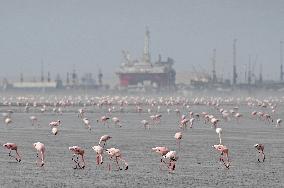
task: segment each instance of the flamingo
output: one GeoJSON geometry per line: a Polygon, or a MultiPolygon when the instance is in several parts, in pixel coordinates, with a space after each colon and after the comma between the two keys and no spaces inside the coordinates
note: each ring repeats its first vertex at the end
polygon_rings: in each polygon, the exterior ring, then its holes
{"type": "Polygon", "coordinates": [[[178,145],[180,151],[180,144],[182,137],[182,132],[178,132],[176,133],[175,133],[174,137],[176,140],[177,145],[178,145]]]}
{"type": "Polygon", "coordinates": [[[222,135],[222,128],[216,128],[216,130],[215,130],[219,137],[219,144],[222,144],[221,133],[222,135]]]}
{"type": "Polygon", "coordinates": [[[107,124],[107,120],[111,119],[110,118],[105,116],[102,116],[101,119],[100,119],[104,126],[105,124],[106,122],[107,124]]]}
{"type": "Polygon", "coordinates": [[[103,163],[103,155],[102,157],[103,153],[103,147],[102,147],[99,145],[95,146],[92,147],[92,148],[96,153],[97,157],[96,155],[96,159],[97,165],[99,165],[103,163]]]}
{"type": "Polygon", "coordinates": [[[75,162],[76,166],[72,168],[77,169],[77,168],[81,169],[84,169],[85,165],[84,154],[85,152],[81,147],[77,146],[71,146],[73,147],[69,147],[69,150],[74,153],[73,154],[72,160],[75,162]],[[79,156],[81,156],[81,161],[83,162],[83,166],[80,165],[79,156]],[[76,157],[76,159],[73,158],[76,157]]]}
{"type": "Polygon", "coordinates": [[[85,110],[81,108],[78,110],[78,118],[83,118],[85,115],[85,110]]]}
{"type": "Polygon", "coordinates": [[[154,147],[156,148],[152,148],[152,150],[159,154],[161,156],[160,163],[160,169],[161,171],[162,164],[165,163],[163,159],[164,159],[163,156],[167,154],[170,150],[166,147],[154,147]]]}
{"type": "Polygon", "coordinates": [[[50,126],[55,127],[60,125],[61,123],[61,121],[59,120],[55,121],[53,121],[49,123],[50,126]]]}
{"type": "Polygon", "coordinates": [[[276,127],[279,127],[281,125],[282,119],[277,119],[276,123],[276,127]]]}
{"type": "Polygon", "coordinates": [[[84,124],[89,130],[90,131],[91,131],[91,127],[90,122],[88,118],[83,118],[82,120],[84,124]]]}
{"type": "Polygon", "coordinates": [[[258,162],[260,162],[260,157],[262,157],[262,162],[266,161],[265,160],[264,147],[264,145],[262,144],[255,144],[254,146],[258,151],[260,155],[258,158],[258,162]]]}
{"type": "Polygon", "coordinates": [[[58,131],[58,128],[57,127],[53,127],[51,132],[55,135],[57,135],[58,131]]]}
{"type": "Polygon", "coordinates": [[[9,149],[9,156],[16,159],[16,161],[20,162],[21,160],[21,158],[18,152],[17,145],[14,143],[7,143],[2,146],[8,149],[9,149]],[[16,157],[11,155],[12,150],[14,150],[15,151],[17,156],[16,157]]]}
{"type": "Polygon", "coordinates": [[[37,121],[37,118],[34,116],[30,116],[30,119],[32,123],[32,127],[37,121]]]}
{"type": "Polygon", "coordinates": [[[104,135],[100,138],[99,143],[100,147],[101,145],[101,143],[104,142],[103,146],[104,148],[106,146],[106,142],[113,137],[109,136],[110,135],[104,135]]]}
{"type": "Polygon", "coordinates": [[[166,155],[162,156],[166,159],[169,159],[169,162],[167,166],[169,168],[170,172],[173,172],[175,169],[175,164],[178,159],[177,154],[176,156],[176,151],[169,151],[166,155]]]}
{"type": "Polygon", "coordinates": [[[12,119],[8,117],[4,120],[4,121],[6,125],[8,125],[12,123],[12,119]]]}
{"type": "Polygon", "coordinates": [[[42,166],[46,163],[44,163],[45,155],[45,149],[46,151],[45,146],[44,144],[40,142],[37,142],[33,144],[34,148],[36,149],[38,153],[37,154],[37,159],[36,163],[39,164],[38,161],[40,155],[40,161],[41,159],[40,163],[40,166],[42,166]]]}
{"type": "Polygon", "coordinates": [[[188,127],[192,128],[193,126],[193,124],[195,120],[195,118],[190,118],[189,123],[190,121],[190,126],[188,127]]]}
{"type": "MultiPolygon", "coordinates": [[[[115,161],[118,167],[118,170],[122,170],[119,165],[118,160],[122,161],[123,163],[124,161],[125,169],[126,170],[128,170],[128,164],[122,157],[120,150],[115,148],[109,148],[111,149],[107,149],[106,151],[109,156],[109,157],[111,161],[114,157],[115,159],[115,161]]],[[[109,165],[109,171],[110,169],[110,163],[109,165]]]]}
{"type": "Polygon", "coordinates": [[[216,149],[216,150],[220,152],[220,162],[222,161],[226,168],[229,168],[230,164],[229,157],[228,158],[228,153],[229,149],[225,146],[220,144],[216,145],[211,146],[216,149]],[[223,158],[224,154],[226,158],[226,163],[224,158],[224,156],[223,158]]]}
{"type": "Polygon", "coordinates": [[[114,124],[119,126],[120,128],[121,126],[120,121],[117,117],[113,117],[112,120],[114,123],[114,124]]]}
{"type": "Polygon", "coordinates": [[[143,120],[140,122],[144,125],[145,131],[147,127],[149,130],[150,128],[150,126],[148,121],[147,120],[143,120]]]}

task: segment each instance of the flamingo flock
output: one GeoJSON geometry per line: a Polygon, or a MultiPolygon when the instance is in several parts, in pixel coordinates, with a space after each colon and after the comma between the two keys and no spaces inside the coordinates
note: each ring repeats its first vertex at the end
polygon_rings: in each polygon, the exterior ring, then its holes
{"type": "MultiPolygon", "coordinates": [[[[231,98],[195,98],[191,100],[184,97],[136,97],[104,96],[102,97],[87,97],[82,101],[82,97],[74,98],[67,97],[53,101],[23,97],[15,100],[18,107],[24,107],[23,113],[52,113],[58,116],[63,115],[68,109],[68,107],[81,107],[74,113],[77,114],[77,118],[89,132],[96,132],[97,127],[105,127],[110,129],[116,127],[120,129],[128,113],[137,113],[138,117],[136,120],[137,124],[142,124],[147,133],[153,129],[162,130],[165,116],[171,116],[172,127],[176,130],[173,137],[176,143],[172,150],[168,147],[170,143],[160,146],[146,146],[160,156],[160,169],[166,168],[172,174],[176,169],[177,161],[183,157],[182,152],[188,152],[182,149],[181,140],[189,137],[190,133],[201,127],[204,129],[214,130],[217,142],[212,139],[211,144],[208,148],[213,148],[220,154],[219,161],[226,169],[230,169],[232,161],[229,155],[229,147],[223,144],[229,140],[229,136],[222,140],[223,134],[230,133],[229,129],[230,123],[235,121],[239,126],[242,126],[243,119],[247,117],[257,124],[263,124],[269,128],[277,128],[281,127],[282,120],[278,114],[278,101],[271,99],[260,100],[255,98],[249,97],[243,100],[231,98]],[[98,109],[103,115],[97,118],[96,127],[91,122],[89,118],[93,115],[91,111],[88,111],[88,107],[98,109]],[[201,105],[206,107],[207,111],[195,111],[193,107],[197,105],[201,105]],[[243,106],[249,107],[250,113],[240,112],[243,106]],[[238,106],[230,107],[230,104],[238,104],[238,106]],[[118,112],[122,116],[113,116],[118,112]],[[166,113],[162,114],[165,110],[166,113]]],[[[109,141],[113,142],[112,136],[106,134],[101,136],[96,144],[86,149],[92,149],[95,154],[95,161],[96,165],[101,166],[106,163],[109,171],[112,169],[112,164],[116,164],[117,170],[129,170],[129,165],[122,154],[121,150],[116,147],[107,147],[109,141]],[[106,158],[108,162],[105,162],[106,158]]],[[[72,160],[74,164],[73,169],[85,169],[86,165],[85,156],[87,151],[83,147],[75,145],[67,148],[72,154],[72,160]]],[[[40,167],[45,166],[46,150],[45,144],[38,142],[32,144],[36,151],[36,164],[40,167]]],[[[17,144],[8,142],[2,145],[9,151],[9,157],[19,162],[23,160],[19,153],[17,144]]],[[[15,114],[12,110],[8,110],[2,113],[4,123],[8,127],[13,127],[15,114]]],[[[60,120],[54,120],[49,123],[52,134],[58,136],[59,130],[65,123],[60,120]]],[[[264,144],[259,143],[254,145],[259,154],[257,161],[265,163],[264,144]]],[[[29,119],[32,125],[42,126],[44,122],[39,123],[40,116],[31,115],[29,119]]],[[[3,99],[2,105],[10,107],[14,107],[11,101],[16,99],[11,99],[3,99]]],[[[256,139],[255,142],[260,142],[256,139]]]]}

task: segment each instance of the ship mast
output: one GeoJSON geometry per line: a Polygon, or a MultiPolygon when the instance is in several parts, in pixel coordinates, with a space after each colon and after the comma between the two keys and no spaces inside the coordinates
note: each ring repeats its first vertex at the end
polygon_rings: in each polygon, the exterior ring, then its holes
{"type": "Polygon", "coordinates": [[[148,27],[146,27],[145,37],[144,42],[144,47],[143,58],[143,62],[146,63],[150,63],[150,54],[149,50],[150,40],[150,33],[148,27]]]}
{"type": "Polygon", "coordinates": [[[280,80],[282,83],[283,79],[283,74],[284,76],[283,69],[283,48],[282,44],[283,46],[283,41],[280,41],[280,80]]]}
{"type": "Polygon", "coordinates": [[[234,39],[233,44],[233,85],[236,85],[237,81],[237,77],[236,62],[236,45],[237,39],[234,39]]]}
{"type": "Polygon", "coordinates": [[[212,74],[212,79],[213,83],[216,83],[217,81],[216,70],[216,66],[215,68],[216,64],[216,49],[213,49],[212,65],[213,66],[212,69],[213,67],[212,74]]]}

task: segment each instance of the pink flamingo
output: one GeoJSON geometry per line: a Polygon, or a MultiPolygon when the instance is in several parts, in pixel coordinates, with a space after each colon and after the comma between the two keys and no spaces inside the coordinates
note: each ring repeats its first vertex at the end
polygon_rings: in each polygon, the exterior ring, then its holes
{"type": "Polygon", "coordinates": [[[192,128],[193,126],[193,124],[195,120],[195,118],[190,118],[189,123],[190,121],[190,123],[189,127],[192,128]]]}
{"type": "Polygon", "coordinates": [[[17,145],[14,143],[7,143],[2,146],[10,150],[9,152],[9,156],[16,159],[16,161],[20,162],[21,160],[21,158],[18,152],[17,145]],[[15,151],[17,156],[16,157],[11,155],[12,150],[14,150],[15,151]]]}
{"type": "Polygon", "coordinates": [[[172,172],[175,170],[175,164],[178,159],[177,154],[176,156],[176,151],[170,151],[165,155],[163,156],[164,158],[169,160],[169,162],[167,166],[171,173],[172,172]]]}
{"type": "Polygon", "coordinates": [[[99,143],[100,147],[101,145],[101,143],[104,142],[103,146],[104,148],[106,146],[106,142],[113,137],[109,136],[110,135],[104,135],[100,138],[99,143]]]}
{"type": "Polygon", "coordinates": [[[101,119],[100,119],[103,124],[104,126],[110,118],[105,116],[102,116],[101,119]]]}
{"type": "Polygon", "coordinates": [[[220,162],[222,161],[226,168],[229,168],[230,164],[229,158],[228,154],[229,150],[226,146],[220,144],[218,145],[211,146],[214,148],[218,151],[220,152],[220,162]],[[223,158],[224,154],[226,158],[226,163],[224,158],[224,156],[223,158]]]}
{"type": "Polygon", "coordinates": [[[85,153],[83,149],[78,146],[71,146],[73,147],[69,147],[69,150],[74,153],[73,154],[72,160],[75,162],[76,166],[72,168],[77,169],[77,168],[81,169],[84,169],[85,165],[84,154],[85,153]],[[80,165],[79,156],[81,156],[81,161],[83,162],[83,166],[80,165]],[[76,158],[76,159],[74,158],[75,156],[76,158]]]}
{"type": "Polygon", "coordinates": [[[99,145],[95,146],[92,147],[92,148],[96,153],[96,161],[97,165],[99,165],[103,163],[103,152],[104,150],[102,149],[104,148],[99,145]]]}
{"type": "Polygon", "coordinates": [[[210,121],[211,121],[213,127],[216,129],[217,124],[219,121],[219,120],[213,117],[210,121]]]}
{"type": "Polygon", "coordinates": [[[83,118],[85,115],[85,110],[81,108],[81,109],[78,110],[78,118],[83,118]]]}
{"type": "MultiPolygon", "coordinates": [[[[111,161],[114,157],[116,163],[118,167],[118,170],[122,170],[119,165],[118,160],[122,161],[123,163],[124,161],[125,169],[126,170],[128,170],[128,164],[122,157],[120,150],[115,148],[109,148],[111,149],[107,149],[106,151],[109,156],[109,157],[111,161]]],[[[109,171],[110,169],[110,163],[109,165],[109,171]]]]}
{"type": "Polygon", "coordinates": [[[55,121],[53,121],[49,123],[50,126],[55,127],[59,126],[61,123],[61,121],[59,120],[55,121]]]}
{"type": "Polygon", "coordinates": [[[180,151],[180,144],[182,137],[182,132],[177,132],[177,134],[176,132],[174,137],[176,140],[176,142],[179,148],[180,151]]]}
{"type": "Polygon", "coordinates": [[[88,118],[83,118],[82,120],[84,125],[88,128],[89,131],[91,131],[91,127],[90,122],[88,118]]]}
{"type": "MultiPolygon", "coordinates": [[[[40,155],[40,166],[43,166],[44,165],[45,153],[45,147],[43,143],[37,142],[33,144],[34,148],[36,149],[38,153],[37,154],[37,159],[38,159],[39,159],[39,155],[40,155]]],[[[38,160],[37,160],[36,163],[39,164],[38,162],[39,162],[38,160]]]]}
{"type": "Polygon", "coordinates": [[[152,148],[152,150],[159,154],[161,156],[160,163],[160,171],[161,169],[161,168],[163,164],[164,163],[165,163],[163,159],[163,156],[167,154],[170,150],[166,147],[154,147],[156,148],[152,148]]]}
{"type": "Polygon", "coordinates": [[[254,146],[258,151],[260,155],[258,158],[258,162],[260,162],[260,157],[262,157],[262,162],[266,161],[265,160],[264,147],[264,145],[262,144],[255,144],[254,146]]]}
{"type": "Polygon", "coordinates": [[[190,120],[185,118],[185,116],[180,122],[180,128],[185,129],[186,129],[187,125],[187,124],[190,120]]]}

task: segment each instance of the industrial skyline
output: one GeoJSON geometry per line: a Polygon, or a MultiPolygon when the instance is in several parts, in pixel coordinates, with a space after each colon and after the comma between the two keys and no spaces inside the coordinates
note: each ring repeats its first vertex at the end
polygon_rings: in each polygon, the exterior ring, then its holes
{"type": "Polygon", "coordinates": [[[49,72],[53,78],[59,73],[64,76],[68,71],[75,69],[81,74],[90,73],[97,74],[99,68],[103,71],[105,80],[117,80],[115,72],[123,60],[121,51],[126,49],[135,57],[142,57],[143,51],[143,38],[145,27],[149,27],[151,33],[150,50],[152,59],[157,60],[160,53],[165,57],[172,57],[175,61],[175,67],[177,74],[182,71],[192,71],[193,67],[201,71],[212,73],[212,50],[216,48],[215,59],[216,75],[233,80],[233,53],[232,48],[233,40],[237,39],[236,46],[237,50],[236,61],[238,79],[243,80],[250,58],[255,67],[255,74],[259,73],[260,66],[262,66],[264,79],[280,80],[280,41],[284,41],[284,2],[276,0],[272,2],[264,1],[181,1],[177,2],[164,0],[160,1],[132,1],[128,0],[116,1],[41,1],[29,0],[27,1],[0,1],[0,62],[1,66],[0,73],[0,78],[19,80],[21,72],[26,77],[31,76],[40,78],[41,70],[41,65],[43,61],[45,75],[49,72]]]}

